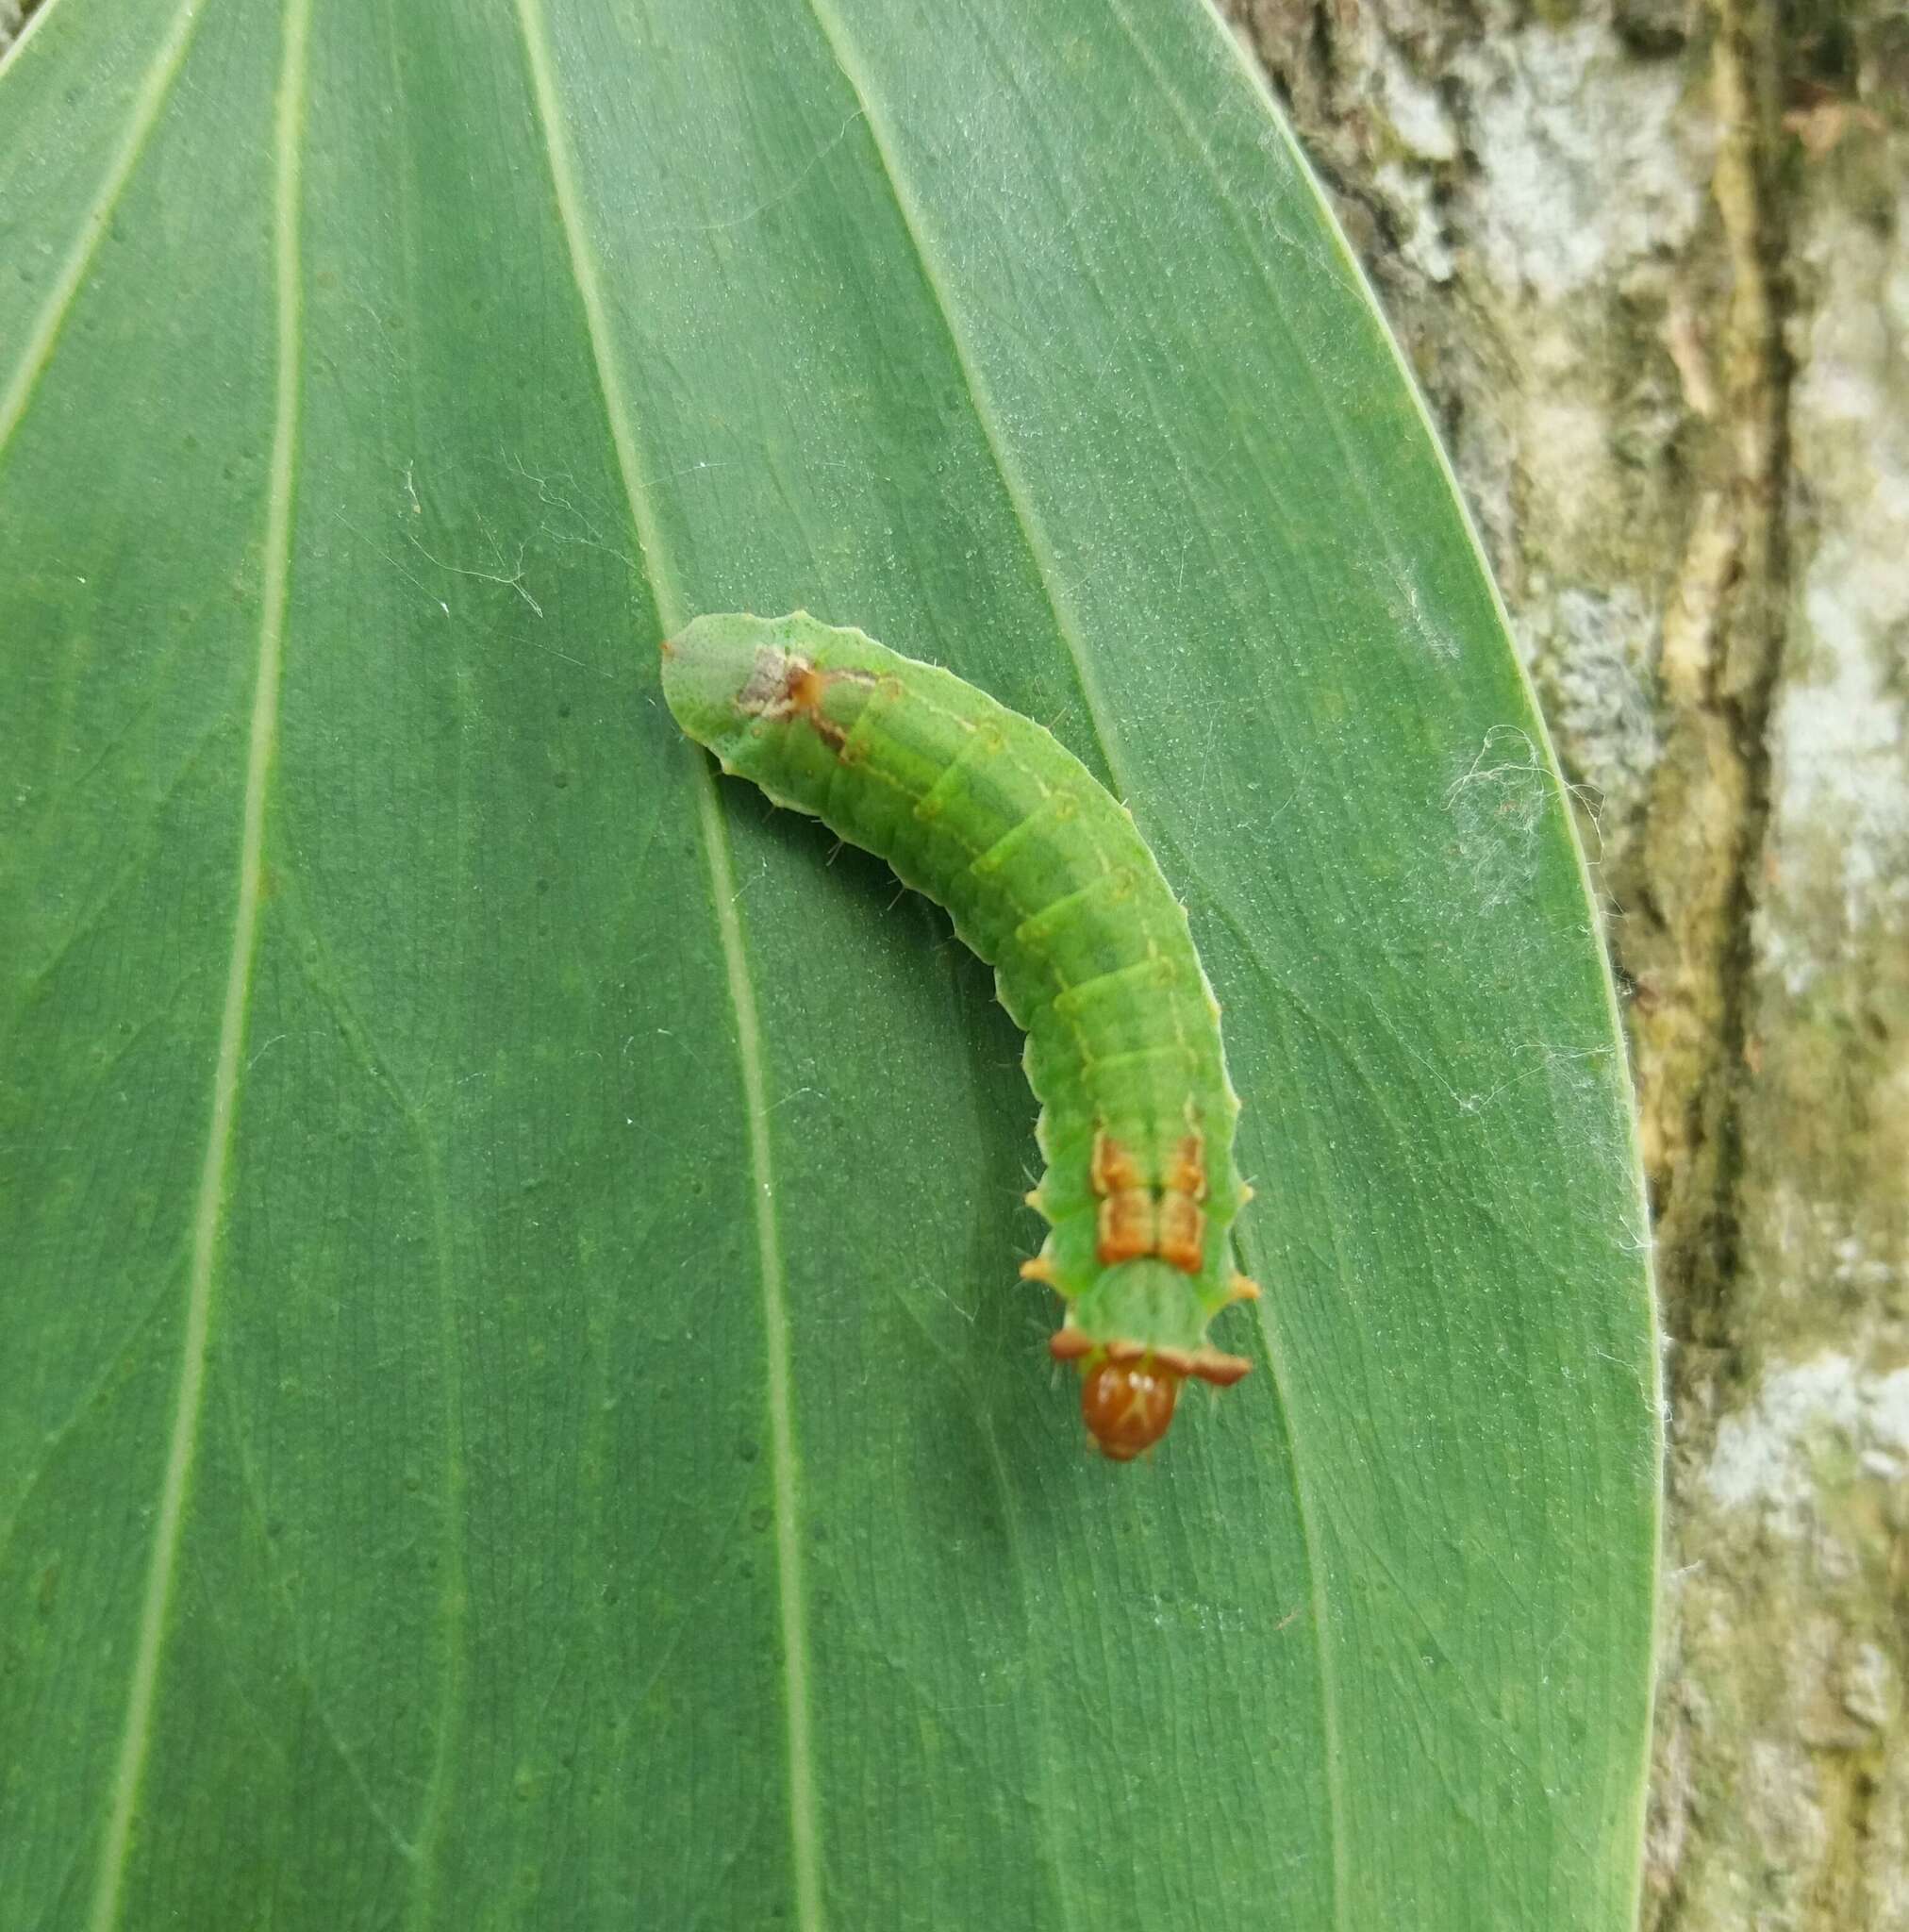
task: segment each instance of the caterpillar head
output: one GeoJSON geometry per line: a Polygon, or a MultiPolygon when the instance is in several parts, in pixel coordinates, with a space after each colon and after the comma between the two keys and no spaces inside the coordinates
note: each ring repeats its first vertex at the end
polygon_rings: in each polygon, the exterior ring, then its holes
{"type": "Polygon", "coordinates": [[[790,678],[805,660],[786,646],[780,634],[793,620],[768,626],[755,619],[720,615],[700,617],[661,645],[663,691],[672,714],[689,735],[722,755],[731,750],[750,720],[787,709],[790,678]]]}

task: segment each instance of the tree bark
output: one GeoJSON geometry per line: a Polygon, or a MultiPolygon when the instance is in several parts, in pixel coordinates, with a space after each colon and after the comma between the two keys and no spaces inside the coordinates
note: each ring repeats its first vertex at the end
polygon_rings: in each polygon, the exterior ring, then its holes
{"type": "Polygon", "coordinates": [[[1671,1413],[1662,1663],[1643,1923],[1657,1932],[1909,1929],[1909,1764],[1901,1705],[1909,1630],[1909,18],[1881,7],[1780,13],[1764,0],[1602,0],[1577,9],[1390,0],[1229,0],[1332,194],[1444,429],[1581,809],[1627,1010],[1655,1236],[1671,1413]]]}

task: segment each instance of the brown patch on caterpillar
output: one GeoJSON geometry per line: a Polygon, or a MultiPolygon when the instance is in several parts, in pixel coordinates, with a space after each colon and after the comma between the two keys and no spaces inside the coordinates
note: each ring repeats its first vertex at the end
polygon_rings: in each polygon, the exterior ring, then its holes
{"type": "Polygon", "coordinates": [[[1096,1132],[1090,1158],[1090,1184],[1101,1201],[1096,1228],[1096,1257],[1104,1265],[1155,1255],[1187,1274],[1199,1274],[1204,1261],[1204,1216],[1197,1203],[1206,1192],[1203,1140],[1197,1133],[1182,1139],[1167,1181],[1158,1197],[1147,1184],[1130,1151],[1102,1131],[1096,1132]]]}
{"type": "Polygon", "coordinates": [[[1195,1202],[1204,1201],[1208,1192],[1204,1158],[1204,1138],[1197,1131],[1183,1138],[1178,1144],[1166,1185],[1170,1190],[1177,1191],[1195,1202]]]}
{"type": "Polygon", "coordinates": [[[1095,1193],[1104,1198],[1143,1186],[1141,1174],[1129,1150],[1098,1128],[1093,1141],[1090,1160],[1090,1183],[1095,1193]]]}
{"type": "Polygon", "coordinates": [[[1090,1158],[1090,1186],[1101,1200],[1097,1220],[1097,1258],[1104,1265],[1141,1257],[1154,1253],[1156,1234],[1154,1203],[1131,1152],[1103,1130],[1096,1129],[1090,1158]]]}
{"type": "Polygon", "coordinates": [[[846,734],[842,727],[827,717],[822,707],[831,678],[806,660],[797,659],[798,669],[792,674],[788,683],[788,704],[789,715],[801,717],[812,726],[822,741],[840,756],[846,748],[846,734]]]}
{"type": "Polygon", "coordinates": [[[1184,1375],[1189,1375],[1220,1387],[1231,1386],[1251,1372],[1251,1361],[1206,1345],[1191,1351],[1116,1341],[1104,1345],[1108,1358],[1118,1362],[1132,1362],[1150,1357],[1184,1375]]]}
{"type": "Polygon", "coordinates": [[[1251,1372],[1252,1364],[1248,1358],[1234,1356],[1211,1347],[1204,1347],[1190,1353],[1187,1373],[1216,1387],[1230,1387],[1251,1372]]]}
{"type": "Polygon", "coordinates": [[[1124,1189],[1103,1199],[1098,1212],[1096,1257],[1105,1266],[1155,1254],[1158,1249],[1158,1218],[1153,1197],[1144,1189],[1124,1189]]]}
{"type": "Polygon", "coordinates": [[[1083,1332],[1071,1326],[1065,1326],[1051,1337],[1049,1345],[1050,1355],[1054,1360],[1063,1362],[1077,1359],[1091,1353],[1095,1345],[1083,1332]]]}
{"type": "Polygon", "coordinates": [[[772,718],[789,715],[793,685],[803,676],[814,674],[813,662],[778,647],[765,645],[759,649],[749,676],[736,697],[737,708],[745,715],[772,718]]]}
{"type": "Polygon", "coordinates": [[[1197,1274],[1202,1266],[1204,1252],[1204,1214],[1187,1193],[1169,1190],[1158,1202],[1155,1253],[1171,1264],[1188,1274],[1197,1274]]]}
{"type": "Polygon", "coordinates": [[[1159,1207],[1158,1254],[1187,1273],[1198,1273],[1204,1261],[1204,1215],[1196,1204],[1205,1199],[1207,1191],[1204,1138],[1197,1130],[1180,1140],[1159,1207]]]}
{"type": "Polygon", "coordinates": [[[846,731],[822,709],[829,685],[843,680],[873,686],[880,682],[875,674],[849,667],[822,671],[808,658],[768,645],[759,650],[755,666],[736,700],[741,713],[772,721],[801,717],[838,756],[848,761],[846,731]]]}
{"type": "Polygon", "coordinates": [[[1077,1328],[1066,1325],[1050,1337],[1049,1351],[1053,1359],[1065,1363],[1099,1355],[1113,1362],[1129,1364],[1152,1358],[1181,1374],[1221,1387],[1231,1386],[1251,1372],[1251,1361],[1206,1345],[1190,1351],[1119,1340],[1098,1344],[1077,1328]]]}

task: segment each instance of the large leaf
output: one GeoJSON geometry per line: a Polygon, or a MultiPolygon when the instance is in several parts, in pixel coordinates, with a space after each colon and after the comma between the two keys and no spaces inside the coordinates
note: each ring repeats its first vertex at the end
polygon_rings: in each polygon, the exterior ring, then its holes
{"type": "Polygon", "coordinates": [[[0,75],[0,592],[6,1269],[0,1455],[0,1926],[115,1926],[1619,1927],[1635,1896],[1652,1614],[1655,1383],[1638,1193],[1611,1000],[1558,782],[1450,479],[1358,277],[1257,85],[1208,13],[1164,0],[521,0],[501,4],[53,0],[0,75]],[[656,641],[699,609],[799,607],[948,664],[1054,727],[1129,800],[1187,903],[1223,1002],[1254,1203],[1240,1257],[1270,1291],[1218,1332],[1260,1367],[1133,1470],[1093,1460],[1042,1346],[1056,1311],[1013,1274],[1031,1244],[1032,1105],[986,971],[876,865],[715,776],[657,704],[656,641]]]}

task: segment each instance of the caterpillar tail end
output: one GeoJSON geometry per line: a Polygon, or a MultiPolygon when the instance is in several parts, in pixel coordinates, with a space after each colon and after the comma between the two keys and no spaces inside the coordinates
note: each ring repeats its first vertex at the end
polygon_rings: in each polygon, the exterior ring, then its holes
{"type": "Polygon", "coordinates": [[[1116,1461],[1130,1461],[1162,1439],[1171,1422],[1180,1391],[1189,1375],[1222,1388],[1237,1381],[1251,1370],[1249,1360],[1205,1346],[1193,1351],[1143,1347],[1134,1342],[1094,1343],[1077,1328],[1064,1327],[1050,1339],[1050,1353],[1056,1360],[1076,1362],[1082,1370],[1082,1414],[1100,1453],[1116,1461]]]}
{"type": "Polygon", "coordinates": [[[1162,1439],[1172,1420],[1184,1374],[1151,1357],[1137,1361],[1103,1360],[1084,1374],[1082,1385],[1082,1414],[1089,1432],[1103,1456],[1119,1462],[1130,1461],[1162,1439]]]}

